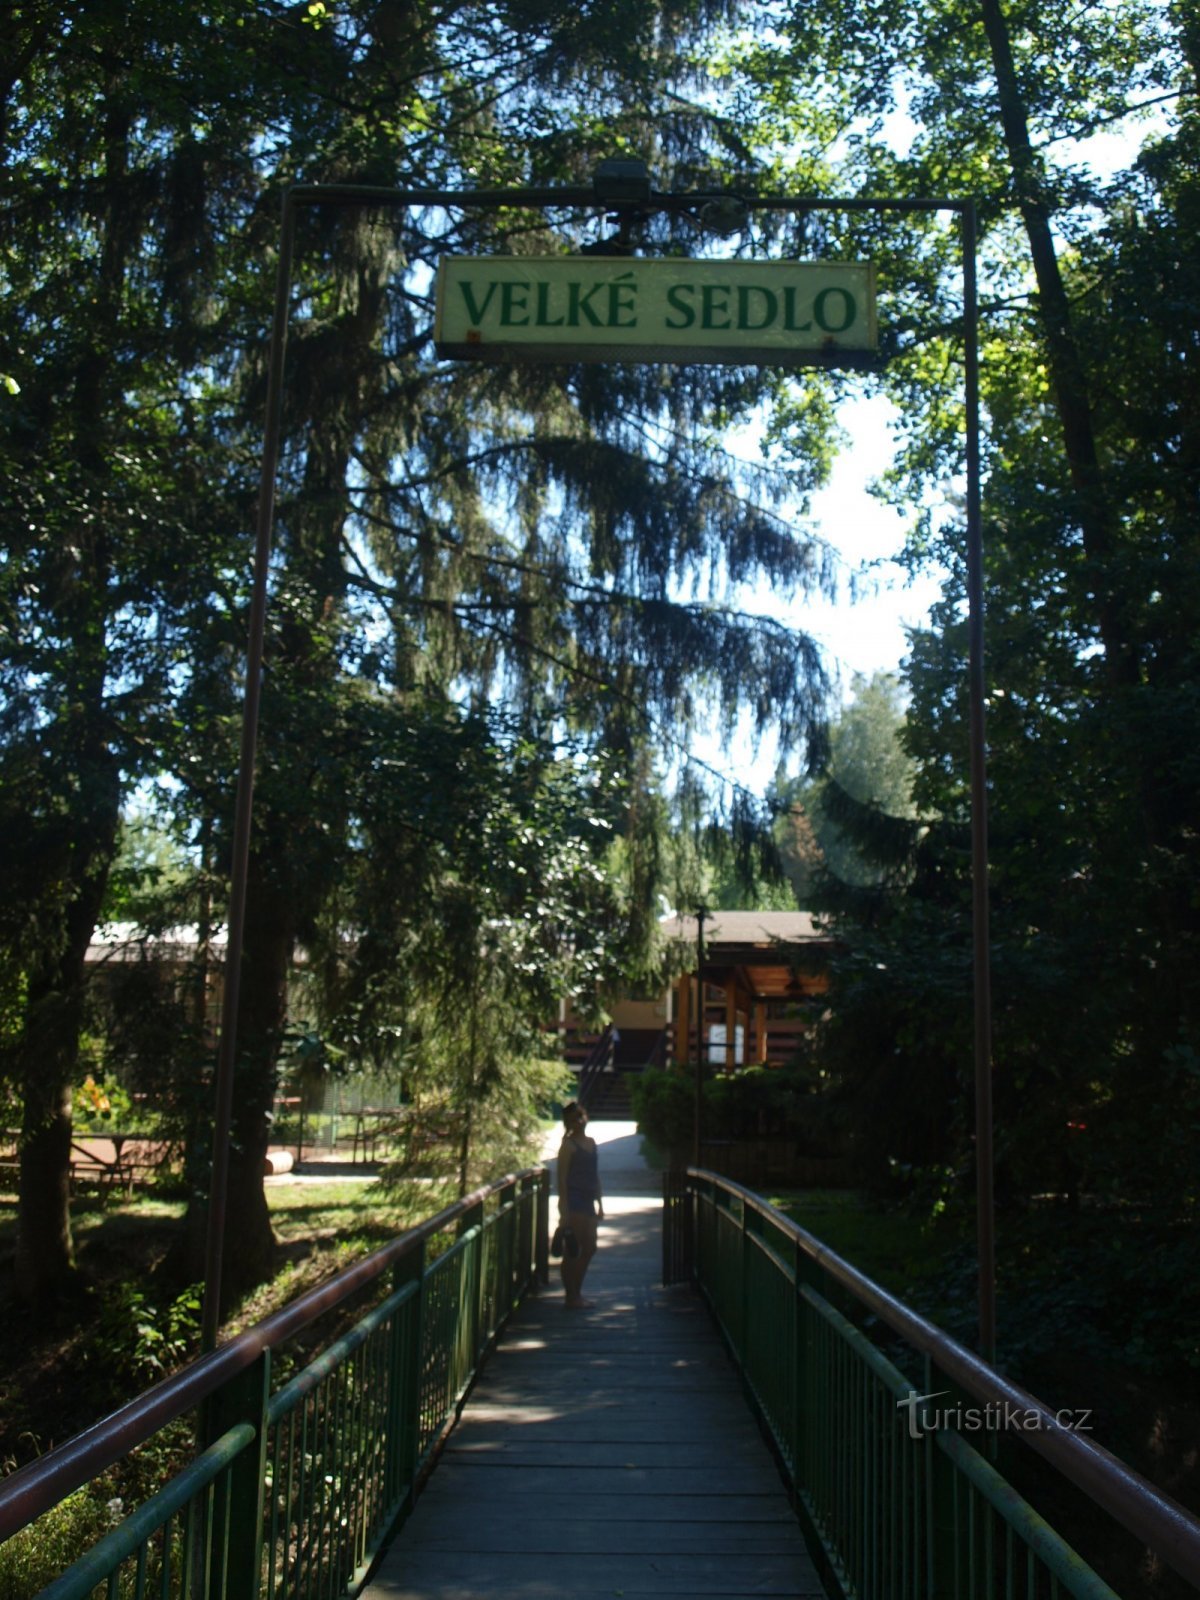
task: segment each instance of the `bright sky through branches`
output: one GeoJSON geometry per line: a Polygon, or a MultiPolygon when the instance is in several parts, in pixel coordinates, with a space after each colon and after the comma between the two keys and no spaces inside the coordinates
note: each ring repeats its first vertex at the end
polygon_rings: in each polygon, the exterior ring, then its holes
{"type": "MultiPolygon", "coordinates": [[[[939,596],[943,573],[932,565],[912,580],[898,563],[905,537],[905,517],[870,494],[870,485],[886,471],[894,455],[889,423],[895,412],[883,395],[867,395],[845,404],[838,413],[848,441],[835,460],[829,485],[814,496],[805,527],[836,550],[841,563],[837,595],[832,601],[816,596],[787,600],[763,586],[743,596],[745,609],[773,617],[813,636],[821,647],[835,688],[835,704],[850,700],[853,676],[897,670],[907,651],[907,628],[927,625],[929,609],[939,596]]],[[[697,758],[757,793],[770,785],[779,757],[773,740],[767,739],[755,755],[747,722],[726,752],[714,733],[696,736],[690,749],[697,758]]],[[[725,441],[733,453],[753,457],[759,453],[758,434],[746,431],[725,441]]]]}
{"type": "MultiPolygon", "coordinates": [[[[907,652],[907,629],[926,627],[946,574],[933,563],[911,578],[897,560],[904,546],[905,518],[870,494],[869,485],[886,473],[894,454],[889,425],[897,413],[882,394],[866,394],[842,405],[838,416],[848,440],[835,459],[828,487],[814,496],[806,527],[836,550],[844,566],[835,600],[814,597],[786,603],[765,587],[751,591],[741,598],[746,609],[769,615],[808,633],[820,644],[835,691],[832,709],[851,700],[853,677],[898,670],[907,652]]],[[[1165,133],[1169,124],[1167,96],[1132,111],[1123,121],[1095,129],[1077,139],[1060,141],[1055,152],[1057,164],[1085,169],[1093,180],[1110,178],[1131,166],[1148,137],[1165,133]]],[[[728,751],[714,732],[694,737],[691,752],[712,768],[759,794],[769,785],[778,763],[778,752],[769,738],[755,754],[747,717],[728,751]]],[[[916,126],[902,108],[888,116],[885,130],[898,154],[908,149],[916,126]]],[[[759,458],[761,437],[755,428],[726,439],[728,449],[749,459],[759,458]]]]}

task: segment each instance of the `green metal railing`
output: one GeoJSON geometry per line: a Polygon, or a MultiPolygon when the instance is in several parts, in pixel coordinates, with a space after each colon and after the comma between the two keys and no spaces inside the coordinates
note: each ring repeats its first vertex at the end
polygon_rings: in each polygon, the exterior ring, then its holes
{"type": "Polygon", "coordinates": [[[759,1196],[708,1171],[668,1174],[664,1220],[664,1277],[670,1282],[692,1277],[708,1300],[775,1448],[827,1580],[855,1600],[1034,1600],[1118,1600],[1113,1591],[1024,1499],[998,1469],[995,1460],[1032,1447],[1091,1501],[1194,1583],[1200,1583],[1200,1522],[1035,1399],[852,1268],[759,1196]],[[921,1389],[856,1325],[870,1318],[904,1345],[921,1389]]]}
{"type": "Polygon", "coordinates": [[[448,1208],[134,1401],[98,1425],[0,1484],[0,1539],[7,1538],[180,1418],[192,1418],[202,1447],[182,1470],[42,1591],[37,1600],[206,1600],[334,1600],[356,1593],[417,1488],[493,1340],[523,1295],[547,1275],[548,1172],[541,1167],[500,1181],[448,1208]],[[270,1370],[288,1342],[357,1295],[383,1288],[386,1296],[273,1393],[270,1370]],[[430,1244],[453,1229],[456,1237],[436,1256],[430,1244]]]}

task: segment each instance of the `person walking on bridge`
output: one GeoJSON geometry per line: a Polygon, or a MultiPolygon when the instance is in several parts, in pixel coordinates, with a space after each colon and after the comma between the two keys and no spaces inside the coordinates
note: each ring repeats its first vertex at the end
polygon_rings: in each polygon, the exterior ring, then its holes
{"type": "Polygon", "coordinates": [[[577,1247],[572,1253],[569,1239],[563,1254],[561,1270],[567,1308],[578,1309],[590,1304],[582,1298],[582,1285],[590,1262],[596,1250],[598,1220],[603,1219],[603,1202],[598,1166],[598,1152],[595,1140],[586,1134],[587,1114],[581,1105],[572,1101],[563,1108],[565,1134],[558,1154],[558,1188],[560,1222],[577,1247]]]}

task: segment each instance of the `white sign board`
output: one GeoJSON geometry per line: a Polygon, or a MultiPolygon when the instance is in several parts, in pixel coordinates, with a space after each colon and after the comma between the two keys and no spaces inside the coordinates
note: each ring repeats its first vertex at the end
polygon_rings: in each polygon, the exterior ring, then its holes
{"type": "Polygon", "coordinates": [[[866,263],[813,263],[574,257],[443,257],[438,272],[435,344],[440,355],[461,359],[496,360],[689,362],[782,365],[859,365],[871,362],[877,345],[874,266],[866,263]]]}

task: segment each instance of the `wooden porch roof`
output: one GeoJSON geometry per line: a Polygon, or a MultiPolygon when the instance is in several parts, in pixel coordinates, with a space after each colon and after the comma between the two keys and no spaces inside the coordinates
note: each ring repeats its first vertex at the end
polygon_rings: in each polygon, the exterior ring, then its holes
{"type": "MultiPolygon", "coordinates": [[[[758,1000],[794,998],[816,986],[805,980],[823,965],[837,941],[829,931],[818,927],[810,913],[804,911],[717,911],[704,918],[704,979],[723,987],[731,981],[758,1000]]],[[[659,925],[665,938],[695,951],[698,933],[698,919],[695,915],[666,917],[659,925]]]]}

